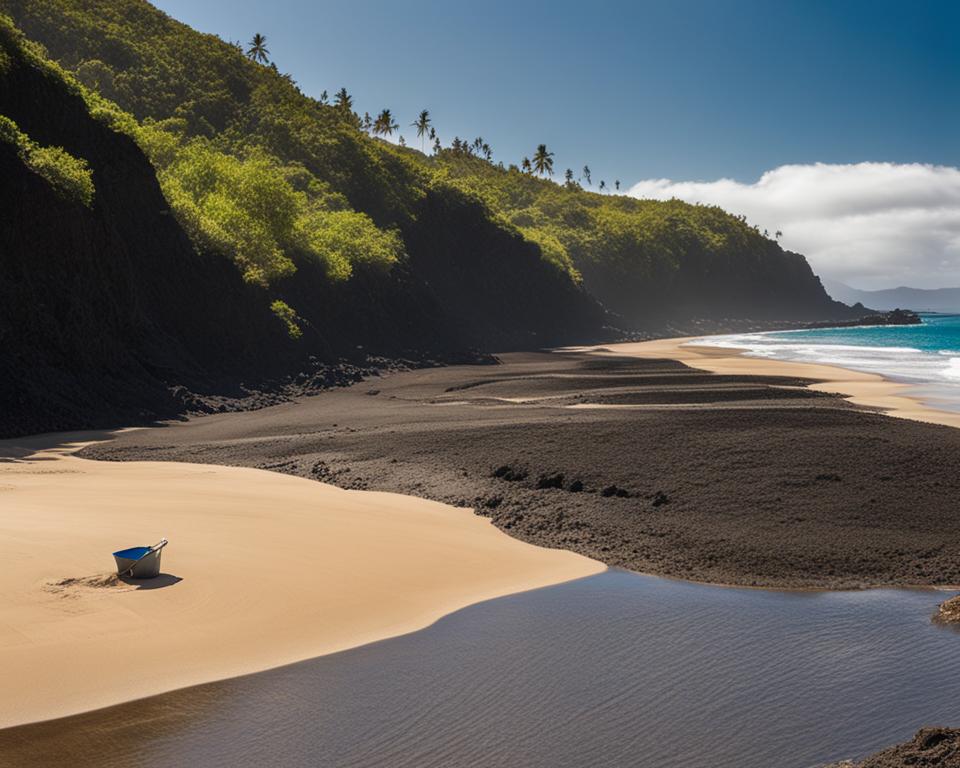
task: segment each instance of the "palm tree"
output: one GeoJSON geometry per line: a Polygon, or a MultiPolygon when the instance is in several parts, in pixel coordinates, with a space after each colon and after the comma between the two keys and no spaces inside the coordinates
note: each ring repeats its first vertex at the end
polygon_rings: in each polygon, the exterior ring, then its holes
{"type": "Polygon", "coordinates": [[[390,109],[384,109],[375,120],[373,129],[375,134],[388,136],[392,135],[393,131],[398,129],[399,125],[395,123],[392,115],[390,109]]]}
{"type": "Polygon", "coordinates": [[[350,111],[352,108],[352,98],[348,93],[345,87],[342,87],[335,95],[334,100],[335,106],[345,111],[350,111]]]}
{"type": "Polygon", "coordinates": [[[620,180],[618,179],[616,180],[615,181],[615,188],[618,192],[620,188],[620,180]]]}
{"type": "Polygon", "coordinates": [[[401,135],[399,137],[399,146],[404,147],[406,147],[406,142],[405,138],[401,135]]]}
{"type": "Polygon", "coordinates": [[[267,40],[265,36],[259,33],[255,33],[246,52],[246,56],[255,62],[264,63],[268,62],[269,52],[266,46],[267,40]]]}
{"type": "Polygon", "coordinates": [[[365,132],[370,133],[373,126],[373,122],[369,112],[365,112],[362,122],[362,127],[365,132]]]}
{"type": "Polygon", "coordinates": [[[329,100],[328,94],[327,90],[323,90],[319,98],[319,103],[322,105],[327,105],[329,100]]]}
{"type": "Polygon", "coordinates": [[[481,147],[482,154],[487,161],[492,161],[492,150],[490,146],[485,141],[481,147]]]}
{"type": "Polygon", "coordinates": [[[424,152],[424,139],[430,129],[430,120],[429,111],[425,109],[420,112],[420,113],[416,121],[411,124],[411,126],[416,128],[417,136],[421,138],[421,151],[424,152]]]}
{"type": "Polygon", "coordinates": [[[606,186],[605,180],[601,180],[599,185],[599,189],[602,193],[605,190],[606,186]]]}
{"type": "Polygon", "coordinates": [[[582,174],[583,178],[585,178],[588,185],[592,184],[591,177],[591,172],[589,166],[585,165],[583,168],[582,174]]]}
{"type": "Polygon", "coordinates": [[[526,173],[532,173],[532,167],[530,159],[526,157],[524,157],[521,164],[521,170],[526,173]]]}
{"type": "Polygon", "coordinates": [[[775,233],[775,239],[779,240],[782,236],[783,235],[782,231],[778,230],[775,233]]]}
{"type": "Polygon", "coordinates": [[[539,144],[533,158],[533,167],[538,175],[553,175],[553,153],[549,152],[545,144],[539,144]]]}

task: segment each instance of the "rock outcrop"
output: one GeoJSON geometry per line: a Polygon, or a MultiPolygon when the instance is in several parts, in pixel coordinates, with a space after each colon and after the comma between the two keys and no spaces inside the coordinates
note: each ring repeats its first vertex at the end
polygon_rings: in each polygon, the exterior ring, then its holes
{"type": "Polygon", "coordinates": [[[934,727],[920,729],[911,741],[888,748],[869,757],[860,762],[847,761],[823,767],[826,768],[960,768],[960,729],[934,727]]]}
{"type": "Polygon", "coordinates": [[[935,616],[935,620],[941,623],[960,625],[960,595],[959,595],[940,604],[937,614],[935,616]]]}

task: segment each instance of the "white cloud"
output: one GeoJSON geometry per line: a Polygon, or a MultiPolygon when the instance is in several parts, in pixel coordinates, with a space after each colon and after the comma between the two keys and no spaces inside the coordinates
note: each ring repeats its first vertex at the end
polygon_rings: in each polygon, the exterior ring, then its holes
{"type": "Polygon", "coordinates": [[[746,184],[729,179],[706,182],[678,182],[665,179],[641,180],[627,191],[633,197],[663,199],[677,198],[690,202],[716,204],[735,214],[746,214],[748,222],[772,233],[782,229],[782,247],[805,254],[817,273],[867,289],[906,285],[931,288],[960,286],[960,168],[914,164],[868,163],[836,165],[818,163],[813,165],[786,165],[764,173],[756,183],[746,184]]]}

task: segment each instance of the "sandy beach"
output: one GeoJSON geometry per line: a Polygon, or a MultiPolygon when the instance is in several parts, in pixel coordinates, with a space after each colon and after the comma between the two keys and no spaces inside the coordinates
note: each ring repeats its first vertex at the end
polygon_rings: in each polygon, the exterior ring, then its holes
{"type": "Polygon", "coordinates": [[[157,462],[95,462],[74,457],[72,452],[97,436],[79,434],[6,441],[0,445],[0,677],[0,727],[67,715],[186,686],[260,670],[410,632],[470,603],[601,572],[605,566],[574,553],[539,548],[509,537],[470,510],[392,493],[354,492],[282,474],[254,469],[157,462]],[[164,535],[172,541],[163,554],[163,575],[149,583],[111,583],[112,550],[158,541],[164,535]]]}
{"type": "Polygon", "coordinates": [[[500,365],[444,367],[399,373],[300,401],[247,413],[214,415],[161,429],[134,431],[87,449],[82,455],[117,461],[172,460],[263,468],[355,489],[400,492],[478,510],[511,536],[536,544],[566,549],[630,570],[709,583],[796,589],[843,589],[888,586],[947,586],[960,584],[960,521],[946,500],[960,494],[960,430],[932,422],[953,420],[903,398],[899,386],[862,373],[744,358],[731,351],[682,348],[682,339],[638,345],[500,355],[500,365]],[[915,415],[919,418],[888,418],[882,410],[915,415]]]}
{"type": "MultiPolygon", "coordinates": [[[[877,376],[830,367],[762,360],[674,340],[505,355],[498,366],[457,366],[400,373],[301,401],[247,413],[222,414],[160,428],[38,437],[0,442],[0,677],[0,728],[87,712],[64,722],[63,744],[88,745],[85,729],[130,729],[154,715],[119,717],[110,705],[281,666],[417,630],[471,603],[599,573],[607,564],[703,582],[794,589],[960,584],[960,525],[942,500],[960,491],[960,435],[954,415],[925,407],[877,376]],[[149,584],[111,579],[111,550],[158,540],[168,536],[161,577],[149,584]]],[[[6,732],[25,765],[37,764],[27,729],[6,732]]],[[[175,719],[179,699],[150,699],[161,720],[175,719]]]]}

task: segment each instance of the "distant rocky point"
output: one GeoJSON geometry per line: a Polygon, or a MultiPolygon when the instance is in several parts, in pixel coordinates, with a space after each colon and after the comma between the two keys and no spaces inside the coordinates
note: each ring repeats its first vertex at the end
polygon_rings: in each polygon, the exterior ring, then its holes
{"type": "Polygon", "coordinates": [[[897,288],[878,290],[860,290],[836,281],[821,277],[824,286],[832,297],[849,305],[861,304],[882,311],[888,311],[898,307],[906,307],[914,310],[952,314],[960,311],[960,287],[930,289],[921,289],[902,286],[897,288]]]}
{"type": "MultiPolygon", "coordinates": [[[[898,308],[889,312],[869,314],[853,320],[833,321],[821,321],[808,324],[804,327],[811,329],[826,328],[870,326],[896,326],[921,324],[922,320],[915,312],[898,308]]],[[[862,306],[857,304],[854,308],[862,306]]]]}

